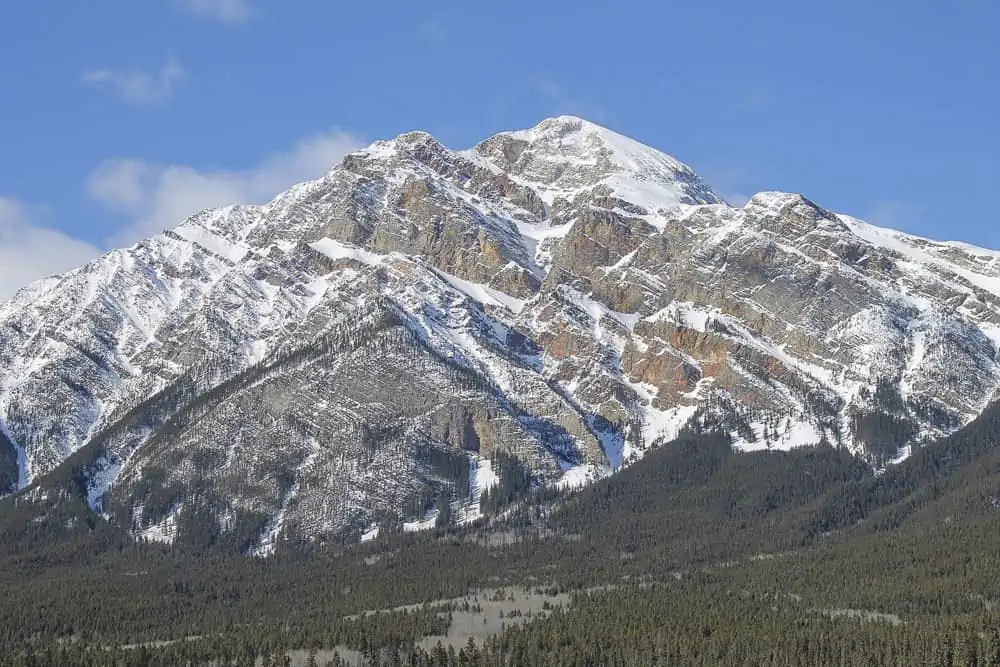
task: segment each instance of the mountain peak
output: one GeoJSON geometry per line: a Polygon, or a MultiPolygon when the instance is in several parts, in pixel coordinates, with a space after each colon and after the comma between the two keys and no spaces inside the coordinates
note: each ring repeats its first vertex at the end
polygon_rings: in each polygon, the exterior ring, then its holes
{"type": "Polygon", "coordinates": [[[828,440],[885,461],[975,417],[1000,388],[1000,270],[995,255],[901,235],[834,214],[795,193],[760,192],[742,209],[729,208],[691,169],[669,155],[581,118],[560,115],[523,130],[498,134],[467,151],[450,150],[425,132],[409,132],[351,154],[322,179],[296,186],[266,205],[233,207],[200,213],[178,227],[26,291],[0,309],[0,496],[34,483],[72,456],[86,471],[87,501],[147,539],[174,539],[181,511],[193,511],[193,497],[176,489],[213,488],[212,512],[224,526],[243,525],[239,516],[269,517],[253,548],[265,553],[284,530],[308,537],[357,533],[385,515],[423,527],[446,500],[460,521],[480,516],[473,480],[487,481],[499,452],[514,453],[541,484],[606,471],[677,435],[685,425],[730,431],[738,448],[786,448],[828,440]],[[870,442],[868,424],[901,424],[892,440],[870,442]]]}
{"type": "Polygon", "coordinates": [[[592,122],[575,116],[564,115],[545,119],[533,127],[528,129],[506,133],[514,138],[524,140],[533,144],[553,145],[568,154],[575,154],[577,150],[584,152],[605,152],[608,158],[618,166],[630,170],[638,170],[652,166],[665,167],[673,171],[685,171],[693,173],[690,167],[673,157],[638,141],[592,122]]]}
{"type": "Polygon", "coordinates": [[[581,118],[573,116],[558,116],[544,120],[531,128],[500,133],[477,145],[472,151],[487,159],[500,169],[522,180],[540,186],[539,194],[550,200],[560,197],[571,198],[581,191],[599,185],[607,186],[621,198],[650,210],[673,209],[686,205],[723,203],[722,199],[684,163],[669,155],[626,136],[581,118]]]}
{"type": "Polygon", "coordinates": [[[589,120],[579,117],[571,115],[561,115],[543,119],[533,127],[522,130],[522,132],[549,133],[564,135],[580,132],[586,133],[603,132],[611,132],[611,130],[589,120]]]}

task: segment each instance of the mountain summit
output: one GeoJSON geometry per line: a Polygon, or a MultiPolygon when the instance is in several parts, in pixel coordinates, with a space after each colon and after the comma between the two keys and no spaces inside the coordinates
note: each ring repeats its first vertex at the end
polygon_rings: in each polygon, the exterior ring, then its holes
{"type": "Polygon", "coordinates": [[[498,134],[465,151],[452,151],[424,132],[411,132],[353,153],[321,179],[298,185],[266,204],[204,211],[161,234],[25,288],[0,308],[0,492],[51,501],[54,478],[80,493],[93,509],[145,539],[173,540],[196,520],[250,553],[268,553],[280,539],[368,538],[389,527],[410,530],[480,517],[482,491],[523,472],[536,483],[574,485],[608,473],[686,428],[725,430],[739,449],[786,448],[823,442],[849,448],[879,467],[972,420],[992,401],[1000,384],[1000,252],[917,238],[831,212],[796,194],[759,192],[742,208],[730,207],[688,167],[672,157],[582,119],[562,116],[525,130],[498,134]]]}

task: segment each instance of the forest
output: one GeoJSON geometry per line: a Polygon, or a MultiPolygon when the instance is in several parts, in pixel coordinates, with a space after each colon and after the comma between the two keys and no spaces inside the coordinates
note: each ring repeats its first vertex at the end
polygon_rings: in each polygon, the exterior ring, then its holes
{"type": "Polygon", "coordinates": [[[824,445],[787,452],[734,453],[726,435],[690,432],[653,450],[626,470],[572,494],[531,485],[514,458],[502,460],[500,482],[481,502],[486,518],[463,528],[442,526],[421,534],[388,533],[364,545],[289,546],[267,559],[249,558],[225,543],[139,544],[69,493],[43,507],[9,498],[0,503],[0,665],[211,665],[290,664],[292,650],[309,651],[305,664],[424,665],[1000,665],[1000,408],[993,406],[972,424],[895,466],[877,471],[840,448],[824,445]],[[456,606],[440,602],[496,587],[518,587],[565,595],[544,613],[459,645],[443,641],[456,606]]]}

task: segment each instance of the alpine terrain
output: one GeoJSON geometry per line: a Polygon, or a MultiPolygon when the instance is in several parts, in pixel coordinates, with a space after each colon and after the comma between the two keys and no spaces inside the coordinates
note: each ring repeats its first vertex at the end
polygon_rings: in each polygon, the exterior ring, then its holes
{"type": "Polygon", "coordinates": [[[467,150],[450,150],[426,133],[411,132],[351,154],[319,180],[300,184],[266,204],[203,211],[170,230],[23,289],[0,309],[0,494],[41,510],[74,495],[137,540],[173,542],[189,531],[207,532],[247,554],[269,555],[282,543],[359,542],[390,533],[472,522],[483,513],[483,495],[518,477],[533,486],[576,487],[612,474],[682,434],[722,432],[736,450],[788,449],[825,442],[859,456],[871,470],[890,467],[977,419],[1000,388],[1000,252],[906,235],[830,211],[795,193],[759,192],[743,207],[730,206],[688,167],[664,153],[576,117],[547,119],[531,129],[498,134],[467,150]]]}

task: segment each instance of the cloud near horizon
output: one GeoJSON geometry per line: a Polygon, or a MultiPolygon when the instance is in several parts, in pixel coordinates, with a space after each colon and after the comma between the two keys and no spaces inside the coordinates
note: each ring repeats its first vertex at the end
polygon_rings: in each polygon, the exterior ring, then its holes
{"type": "Polygon", "coordinates": [[[300,141],[290,150],[268,156],[252,169],[242,171],[219,169],[203,170],[184,165],[158,165],[131,158],[115,158],[105,161],[91,175],[86,184],[86,194],[107,209],[126,218],[126,224],[109,239],[109,244],[116,247],[130,244],[179,224],[188,217],[204,209],[240,203],[264,203],[296,183],[322,176],[334,166],[348,153],[362,146],[363,142],[356,136],[341,131],[311,136],[300,141]]]}
{"type": "Polygon", "coordinates": [[[185,165],[158,166],[138,159],[118,158],[107,160],[94,170],[84,186],[87,196],[122,219],[122,226],[104,242],[104,248],[48,226],[44,207],[29,205],[14,197],[0,196],[0,302],[7,300],[20,288],[44,277],[76,268],[97,257],[109,248],[126,246],[171,227],[203,209],[241,203],[264,203],[296,183],[323,176],[348,153],[362,146],[362,140],[353,134],[337,131],[305,138],[286,151],[271,154],[248,170],[201,170],[185,165]]]}
{"type": "Polygon", "coordinates": [[[101,250],[88,242],[73,238],[62,232],[39,224],[40,210],[11,197],[0,196],[0,302],[5,301],[22,287],[45,276],[70,270],[79,266],[99,255],[101,250]]]}

